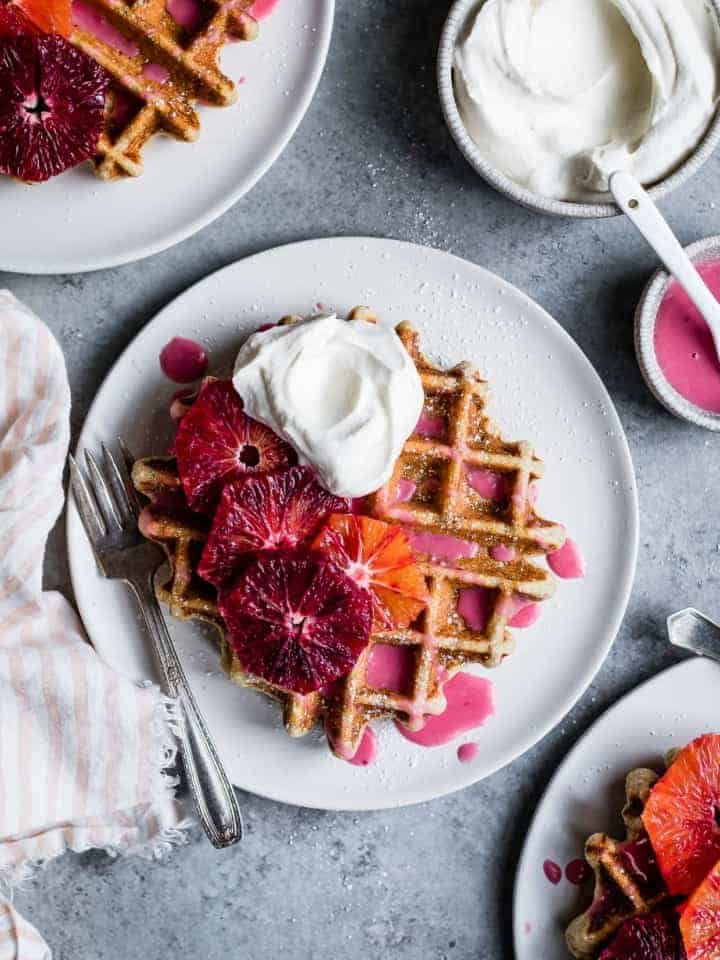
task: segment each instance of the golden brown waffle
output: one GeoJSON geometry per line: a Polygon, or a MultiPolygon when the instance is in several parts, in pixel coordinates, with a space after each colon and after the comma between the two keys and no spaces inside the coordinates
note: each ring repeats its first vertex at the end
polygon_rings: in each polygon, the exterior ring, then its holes
{"type": "Polygon", "coordinates": [[[618,841],[602,833],[592,835],[586,843],[585,858],[595,874],[593,899],[589,908],[570,923],[566,931],[566,941],[571,953],[579,960],[591,960],[597,956],[605,944],[627,919],[649,913],[669,897],[655,862],[650,842],[644,830],[641,816],[651,790],[659,776],[652,770],[641,768],[630,772],[625,780],[626,802],[622,812],[626,833],[625,841],[618,841]]]}
{"type": "MultiPolygon", "coordinates": [[[[467,363],[445,373],[432,367],[419,351],[417,331],[405,323],[397,331],[416,364],[423,385],[427,410],[447,418],[448,432],[442,440],[429,440],[414,433],[406,443],[389,484],[368,500],[373,515],[422,533],[447,535],[477,544],[477,555],[449,564],[418,557],[429,587],[430,603],[415,623],[405,630],[376,632],[352,672],[328,691],[306,695],[293,694],[245,674],[224,637],[223,625],[210,587],[195,574],[208,526],[185,508],[168,509],[168,499],[179,495],[180,485],[174,460],[154,458],[136,461],[132,475],[136,488],[151,501],[143,520],[143,533],[165,547],[172,575],[158,587],[158,596],[177,618],[206,620],[220,629],[223,665],[233,680],[271,695],[283,703],[285,726],[291,736],[303,736],[321,716],[333,749],[342,757],[353,757],[368,721],[381,717],[397,719],[414,729],[422,726],[427,715],[439,713],[446,707],[442,689],[447,679],[469,662],[494,667],[513,649],[509,627],[515,595],[541,602],[553,593],[555,580],[549,571],[531,561],[533,557],[561,546],[565,536],[563,528],[538,517],[531,502],[530,482],[541,475],[543,466],[526,443],[504,443],[486,415],[487,386],[467,363]],[[381,644],[407,648],[411,677],[404,692],[375,688],[368,682],[367,668],[373,647],[381,644]],[[465,466],[489,468],[505,475],[509,496],[499,504],[479,497],[466,483],[465,466]],[[485,628],[472,630],[457,612],[460,589],[484,587],[491,599],[485,628]],[[416,494],[406,503],[396,505],[394,492],[400,479],[417,483],[416,494]],[[516,550],[516,558],[503,562],[491,558],[487,550],[500,545],[516,550]],[[432,494],[426,494],[428,480],[432,480],[432,494]]],[[[348,318],[375,321],[369,311],[358,307],[348,318]]]]}
{"type": "Polygon", "coordinates": [[[106,68],[113,81],[107,107],[105,127],[99,142],[95,162],[97,175],[103,179],[141,175],[143,167],[141,154],[144,146],[156,133],[166,133],[179,140],[194,141],[198,139],[200,124],[195,106],[198,101],[218,106],[228,106],[237,100],[237,87],[220,71],[217,60],[220,49],[230,39],[253,39],[257,34],[257,23],[248,13],[252,0],[208,1],[208,18],[193,33],[178,24],[166,10],[166,0],[82,0],[139,51],[131,56],[77,26],[73,30],[70,41],[106,68]],[[145,74],[150,64],[169,72],[167,79],[161,84],[145,74]]]}

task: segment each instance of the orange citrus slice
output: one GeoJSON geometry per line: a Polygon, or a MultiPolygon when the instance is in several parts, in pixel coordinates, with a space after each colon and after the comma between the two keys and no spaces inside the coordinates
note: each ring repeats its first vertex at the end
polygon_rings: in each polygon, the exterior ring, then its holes
{"type": "Polygon", "coordinates": [[[717,960],[720,956],[720,861],[710,871],[704,880],[689,899],[683,909],[680,920],[680,928],[688,960],[717,960]]]}
{"type": "Polygon", "coordinates": [[[720,857],[720,734],[706,734],[694,740],[679,753],[667,772],[653,788],[642,816],[643,823],[648,834],[661,872],[670,894],[691,894],[720,857]]]}
{"type": "Polygon", "coordinates": [[[414,555],[404,531],[398,526],[363,516],[348,514],[332,514],[312,546],[324,553],[344,572],[372,595],[375,626],[379,629],[404,629],[417,617],[427,603],[428,593],[424,576],[414,561],[414,555]]]}

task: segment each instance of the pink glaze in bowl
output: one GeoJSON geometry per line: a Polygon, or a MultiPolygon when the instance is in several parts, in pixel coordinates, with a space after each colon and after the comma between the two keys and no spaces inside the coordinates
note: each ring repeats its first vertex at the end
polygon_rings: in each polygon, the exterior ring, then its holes
{"type": "MultiPolygon", "coordinates": [[[[663,269],[658,269],[649,281],[638,304],[635,315],[635,349],[641,372],[651,392],[665,408],[676,416],[698,426],[714,431],[720,431],[720,413],[702,407],[683,396],[673,385],[663,371],[656,352],[656,326],[661,305],[674,279],[663,269]]],[[[720,261],[720,236],[712,236],[698,241],[685,248],[693,263],[700,264],[720,261]]]]}

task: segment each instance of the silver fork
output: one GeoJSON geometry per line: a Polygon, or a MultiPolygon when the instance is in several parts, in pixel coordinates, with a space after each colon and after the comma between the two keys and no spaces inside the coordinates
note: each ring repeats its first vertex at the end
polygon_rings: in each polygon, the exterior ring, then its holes
{"type": "Polygon", "coordinates": [[[154,574],[165,558],[159,547],[143,538],[138,529],[139,506],[129,473],[133,461],[123,442],[119,441],[121,457],[116,459],[103,442],[103,470],[92,453],[86,450],[87,478],[71,454],[69,458],[71,483],[76,505],[101,571],[106,578],[124,580],[135,595],[143,615],[164,680],[165,692],[179,703],[182,728],[179,749],[191,793],[202,825],[211,843],[218,848],[229,846],[242,839],[242,822],[236,796],[228,779],[186,677],[154,592],[154,574]]]}

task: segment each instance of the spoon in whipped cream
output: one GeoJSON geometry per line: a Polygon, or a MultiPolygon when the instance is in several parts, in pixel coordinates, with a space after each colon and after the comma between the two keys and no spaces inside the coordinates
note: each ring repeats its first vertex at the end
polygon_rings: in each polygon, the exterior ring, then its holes
{"type": "Polygon", "coordinates": [[[720,361],[720,305],[702,278],[657,207],[636,178],[626,171],[616,171],[609,177],[609,186],[616,202],[685,291],[700,313],[711,332],[716,352],[720,361]]]}

